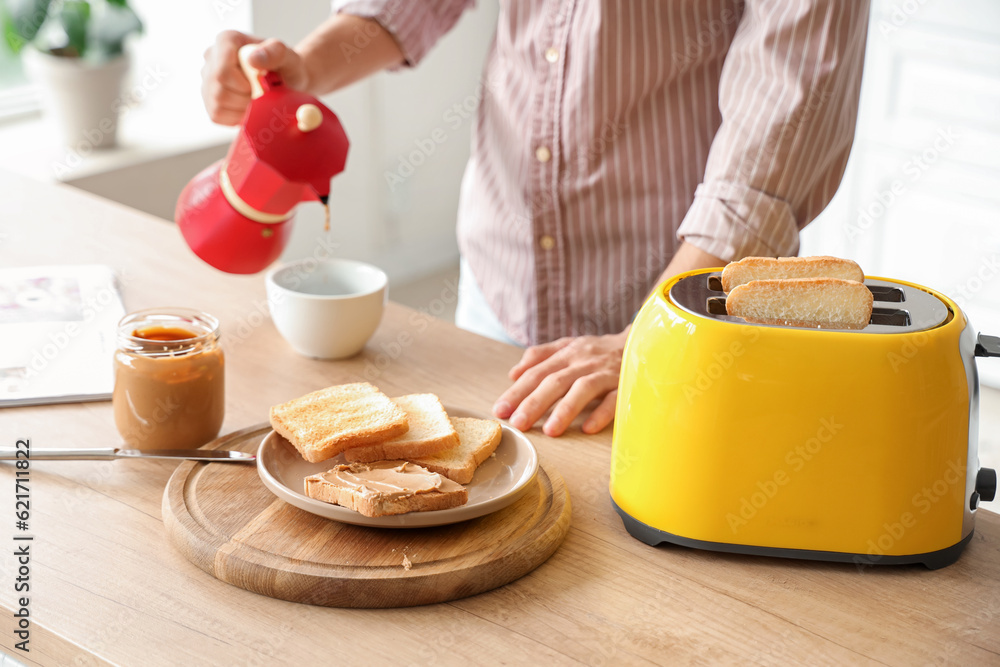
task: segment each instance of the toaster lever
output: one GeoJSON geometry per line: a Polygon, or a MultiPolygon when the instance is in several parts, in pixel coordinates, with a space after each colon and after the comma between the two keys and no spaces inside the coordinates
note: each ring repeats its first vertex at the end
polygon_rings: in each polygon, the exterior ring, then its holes
{"type": "Polygon", "coordinates": [[[975,350],[975,356],[986,357],[1000,357],[1000,337],[986,335],[979,333],[975,350]]]}

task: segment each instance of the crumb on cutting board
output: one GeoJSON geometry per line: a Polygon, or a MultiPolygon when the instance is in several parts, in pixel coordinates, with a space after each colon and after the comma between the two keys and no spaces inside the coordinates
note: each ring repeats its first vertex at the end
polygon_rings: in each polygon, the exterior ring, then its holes
{"type": "Polygon", "coordinates": [[[408,555],[403,555],[402,565],[406,571],[410,571],[412,567],[412,563],[407,556],[408,555]]]}

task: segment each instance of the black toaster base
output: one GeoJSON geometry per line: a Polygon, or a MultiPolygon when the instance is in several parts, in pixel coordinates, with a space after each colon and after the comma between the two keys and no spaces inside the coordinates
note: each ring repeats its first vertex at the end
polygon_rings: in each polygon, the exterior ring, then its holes
{"type": "Polygon", "coordinates": [[[876,556],[864,554],[798,549],[764,547],[713,542],[687,538],[654,528],[637,520],[623,510],[611,499],[612,506],[620,516],[627,531],[631,536],[651,546],[656,546],[664,542],[686,547],[719,552],[750,555],[851,563],[862,569],[877,565],[923,564],[928,568],[934,570],[950,565],[957,561],[965,547],[972,539],[974,530],[959,542],[942,550],[920,554],[897,556],[876,556]]]}

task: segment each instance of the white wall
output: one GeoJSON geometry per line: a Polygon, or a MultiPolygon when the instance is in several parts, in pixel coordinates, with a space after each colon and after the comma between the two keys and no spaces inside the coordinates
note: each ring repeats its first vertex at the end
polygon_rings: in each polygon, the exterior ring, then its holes
{"type": "MultiPolygon", "coordinates": [[[[932,287],[955,299],[978,331],[1000,336],[1000,124],[1000,4],[994,0],[876,0],[873,4],[858,129],[850,163],[841,188],[830,207],[802,233],[802,254],[834,254],[857,260],[868,274],[907,280],[932,287]]],[[[984,383],[1000,386],[1000,363],[985,359],[979,366],[984,383]]]]}
{"type": "MultiPolygon", "coordinates": [[[[460,181],[469,152],[471,117],[456,127],[444,117],[450,107],[475,96],[485,54],[496,25],[497,4],[484,1],[467,13],[416,69],[384,73],[324,99],[339,116],[352,142],[345,172],[334,179],[330,197],[332,228],[328,236],[322,232],[322,210],[318,203],[299,206],[292,240],[282,259],[290,259],[328,252],[332,243],[335,255],[370,261],[382,267],[397,282],[457,263],[455,224],[460,181]],[[397,172],[402,161],[413,167],[412,173],[404,166],[405,181],[390,188],[385,172],[397,172]],[[433,136],[441,141],[428,150],[428,139],[433,136]]],[[[322,0],[298,1],[294,15],[274,0],[254,0],[254,24],[258,35],[276,36],[294,44],[326,16],[328,3],[322,0]]]]}

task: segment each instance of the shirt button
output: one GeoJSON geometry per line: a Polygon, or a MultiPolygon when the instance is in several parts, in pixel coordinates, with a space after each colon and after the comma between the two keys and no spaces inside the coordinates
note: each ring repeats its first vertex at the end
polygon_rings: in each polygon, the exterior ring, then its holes
{"type": "Polygon", "coordinates": [[[557,62],[559,58],[559,51],[554,47],[549,47],[545,52],[545,58],[548,62],[553,63],[557,62]]]}
{"type": "Polygon", "coordinates": [[[545,235],[539,239],[539,243],[541,248],[546,251],[551,250],[555,247],[556,243],[555,239],[551,236],[545,235]]]}
{"type": "Polygon", "coordinates": [[[538,161],[543,163],[547,162],[551,159],[552,155],[550,149],[544,146],[541,146],[536,149],[535,154],[538,161]]]}

